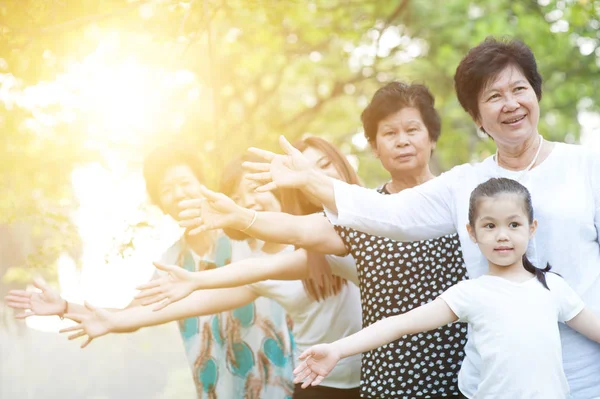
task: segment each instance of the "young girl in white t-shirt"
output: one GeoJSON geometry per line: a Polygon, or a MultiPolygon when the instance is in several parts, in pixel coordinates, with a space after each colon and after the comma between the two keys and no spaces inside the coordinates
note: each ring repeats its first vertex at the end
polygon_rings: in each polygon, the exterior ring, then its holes
{"type": "Polygon", "coordinates": [[[444,292],[438,299],[404,314],[382,320],[352,335],[328,344],[316,345],[300,355],[302,362],[295,370],[296,383],[303,381],[303,387],[318,385],[341,359],[376,348],[405,335],[431,330],[456,321],[469,323],[471,337],[481,357],[481,381],[473,398],[524,398],[563,399],[569,397],[569,387],[563,370],[561,344],[557,322],[562,322],[594,341],[600,342],[600,318],[586,308],[584,303],[559,275],[549,272],[551,266],[541,269],[531,264],[526,255],[529,241],[536,231],[537,222],[534,218],[530,194],[526,188],[514,180],[503,178],[494,178],[478,186],[470,196],[468,233],[488,260],[489,270],[487,274],[475,279],[461,282],[444,292]]]}

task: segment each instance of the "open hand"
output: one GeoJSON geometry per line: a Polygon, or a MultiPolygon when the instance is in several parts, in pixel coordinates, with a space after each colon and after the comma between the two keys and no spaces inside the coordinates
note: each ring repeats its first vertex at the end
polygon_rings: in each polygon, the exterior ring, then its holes
{"type": "Polygon", "coordinates": [[[203,186],[199,189],[204,197],[200,199],[185,200],[180,202],[179,206],[182,210],[179,215],[179,226],[189,228],[188,234],[193,235],[209,230],[228,228],[239,230],[244,228],[250,222],[245,219],[251,219],[253,215],[252,211],[239,206],[230,198],[223,194],[212,191],[203,186]]]}
{"type": "Polygon", "coordinates": [[[332,344],[320,344],[312,347],[305,351],[299,356],[299,360],[304,360],[299,366],[295,368],[293,372],[295,376],[294,383],[298,383],[302,382],[302,388],[306,388],[310,385],[315,386],[320,384],[323,380],[333,369],[340,360],[340,355],[332,344]]]}
{"type": "Polygon", "coordinates": [[[307,173],[311,168],[311,164],[298,149],[294,147],[281,135],[279,141],[281,147],[285,154],[281,155],[268,151],[256,148],[250,148],[249,151],[265,160],[267,162],[244,162],[243,166],[252,173],[247,174],[246,178],[254,181],[259,185],[256,189],[257,192],[261,192],[270,191],[278,187],[295,188],[299,188],[305,185],[308,177],[307,173]]]}
{"type": "Polygon", "coordinates": [[[168,274],[153,280],[136,288],[141,291],[134,299],[142,299],[142,305],[158,304],[153,310],[157,311],[165,307],[186,297],[195,291],[193,273],[186,270],[176,265],[165,265],[155,262],[154,264],[157,269],[167,272],[168,274]]]}
{"type": "Polygon", "coordinates": [[[13,309],[20,309],[24,311],[14,316],[18,319],[22,319],[35,315],[39,316],[58,315],[62,315],[66,308],[66,301],[62,298],[58,292],[53,289],[42,279],[34,279],[33,284],[39,291],[11,290],[5,298],[6,304],[13,309]]]}
{"type": "Polygon", "coordinates": [[[105,309],[95,307],[86,302],[85,305],[90,312],[89,314],[81,314],[69,313],[65,314],[65,318],[68,318],[78,323],[77,325],[60,330],[60,333],[74,332],[74,334],[69,335],[68,339],[71,340],[84,336],[88,336],[86,340],[80,347],[84,348],[90,344],[93,339],[105,335],[110,332],[113,325],[115,324],[114,321],[115,314],[105,309]]]}

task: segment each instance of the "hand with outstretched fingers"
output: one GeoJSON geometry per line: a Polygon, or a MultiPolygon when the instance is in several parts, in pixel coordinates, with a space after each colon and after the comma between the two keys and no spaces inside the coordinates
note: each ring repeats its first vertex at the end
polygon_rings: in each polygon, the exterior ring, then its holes
{"type": "Polygon", "coordinates": [[[179,206],[182,210],[179,214],[179,226],[188,228],[188,235],[194,235],[206,231],[227,228],[239,230],[248,225],[247,219],[253,217],[253,211],[244,208],[237,205],[232,199],[221,193],[214,192],[203,186],[199,189],[204,198],[180,201],[179,206]]]}
{"type": "Polygon", "coordinates": [[[84,348],[90,344],[92,340],[107,334],[111,332],[111,329],[114,324],[115,313],[102,308],[98,308],[86,302],[85,303],[85,307],[91,312],[88,314],[83,314],[69,313],[65,314],[65,317],[79,323],[74,326],[60,330],[60,333],[74,332],[74,334],[69,335],[68,339],[71,340],[84,336],[88,336],[86,340],[80,347],[84,348]]]}
{"type": "Polygon", "coordinates": [[[305,351],[299,356],[299,360],[305,360],[299,366],[294,369],[293,373],[295,376],[294,383],[298,383],[302,382],[302,388],[319,385],[324,379],[333,369],[340,360],[340,355],[332,344],[320,344],[312,347],[305,351]]]}
{"type": "Polygon", "coordinates": [[[286,140],[284,136],[280,136],[279,142],[284,154],[282,155],[256,148],[250,148],[248,151],[264,159],[267,162],[244,162],[243,167],[250,172],[245,177],[259,185],[256,189],[257,192],[262,192],[274,190],[276,188],[302,188],[306,183],[308,176],[307,172],[311,170],[311,164],[299,150],[294,147],[286,140]]]}
{"type": "Polygon", "coordinates": [[[24,310],[15,316],[18,319],[23,319],[32,316],[62,315],[66,308],[66,301],[62,298],[58,292],[53,289],[41,278],[36,278],[33,282],[34,285],[40,292],[20,290],[11,290],[5,298],[6,305],[14,309],[24,310]]]}
{"type": "Polygon", "coordinates": [[[153,310],[157,311],[164,308],[170,304],[178,301],[186,297],[196,290],[194,283],[194,274],[176,265],[165,265],[154,262],[156,268],[168,273],[168,274],[155,279],[136,288],[141,291],[135,298],[142,300],[141,304],[145,306],[159,303],[153,310]]]}

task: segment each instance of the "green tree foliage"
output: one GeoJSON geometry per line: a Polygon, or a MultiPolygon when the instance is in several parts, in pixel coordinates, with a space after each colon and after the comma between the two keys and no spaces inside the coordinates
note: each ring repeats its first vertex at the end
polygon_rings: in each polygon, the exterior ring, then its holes
{"type": "MultiPolygon", "coordinates": [[[[0,2],[0,144],[1,173],[0,224],[26,219],[45,239],[67,247],[75,253],[79,244],[67,214],[75,207],[69,174],[76,165],[92,161],[108,162],[116,154],[138,169],[141,155],[159,143],[175,139],[186,139],[196,143],[206,162],[208,175],[214,184],[224,163],[252,145],[275,149],[277,135],[283,134],[293,141],[309,133],[326,137],[359,160],[359,173],[370,187],[381,182],[386,176],[361,139],[360,113],[377,88],[393,79],[427,83],[435,95],[443,120],[443,134],[433,161],[437,172],[489,154],[494,144],[480,134],[455,99],[452,76],[457,65],[468,49],[490,35],[518,36],[533,48],[545,82],[540,129],[547,139],[576,142],[581,132],[578,111],[599,111],[599,2],[590,0],[486,1],[447,0],[441,1],[328,0],[310,1],[241,0],[136,1],[116,0],[55,0],[51,1],[17,0],[0,2]],[[140,98],[128,100],[125,105],[143,104],[140,120],[122,119],[119,135],[100,110],[126,98],[128,79],[114,80],[108,88],[99,85],[97,102],[83,104],[84,82],[98,82],[102,73],[112,77],[111,64],[93,70],[93,65],[104,62],[103,54],[110,54],[112,64],[133,62],[146,68],[140,98]],[[46,86],[52,94],[49,101],[34,103],[19,100],[31,90],[46,86]]],[[[56,252],[45,252],[51,260],[56,252]]]]}

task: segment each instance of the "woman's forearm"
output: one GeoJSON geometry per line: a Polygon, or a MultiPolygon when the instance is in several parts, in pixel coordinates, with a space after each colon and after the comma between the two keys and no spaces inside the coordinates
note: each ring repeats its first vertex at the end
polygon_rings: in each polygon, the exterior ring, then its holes
{"type": "Polygon", "coordinates": [[[427,304],[406,313],[386,318],[375,323],[354,334],[334,342],[333,344],[342,358],[371,350],[386,344],[406,335],[431,330],[450,323],[456,320],[456,316],[442,299],[437,299],[427,304]]]}
{"type": "Polygon", "coordinates": [[[315,170],[311,170],[307,172],[307,178],[304,185],[301,189],[304,193],[314,201],[322,204],[326,208],[335,213],[337,213],[334,191],[333,179],[315,170]]]}
{"type": "Polygon", "coordinates": [[[117,333],[129,332],[138,330],[139,328],[164,324],[173,321],[193,317],[214,314],[234,309],[245,305],[255,300],[257,296],[250,290],[245,287],[240,287],[236,288],[201,291],[195,292],[187,297],[168,306],[158,311],[154,311],[152,306],[140,306],[123,310],[115,313],[112,324],[109,328],[110,332],[117,333]]]}
{"type": "Polygon", "coordinates": [[[223,288],[237,287],[266,280],[298,280],[308,277],[307,256],[305,250],[297,250],[290,253],[283,253],[267,257],[251,258],[235,262],[225,267],[194,273],[194,286],[197,290],[223,288]]]}
{"type": "Polygon", "coordinates": [[[303,248],[326,254],[334,254],[338,255],[345,254],[346,250],[343,242],[329,221],[324,215],[319,213],[309,215],[299,216],[278,212],[259,212],[255,221],[249,229],[245,230],[247,234],[264,241],[292,245],[303,248]]]}

